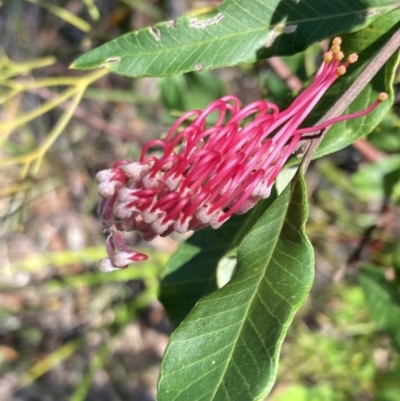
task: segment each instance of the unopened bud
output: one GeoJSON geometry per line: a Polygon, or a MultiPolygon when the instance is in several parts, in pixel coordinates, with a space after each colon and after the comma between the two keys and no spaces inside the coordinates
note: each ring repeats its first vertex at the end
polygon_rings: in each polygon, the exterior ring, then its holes
{"type": "Polygon", "coordinates": [[[329,52],[324,53],[324,56],[323,57],[325,62],[331,62],[333,58],[333,54],[330,50],[329,52]]]}
{"type": "Polygon", "coordinates": [[[381,102],[386,101],[388,98],[388,94],[385,92],[381,92],[378,96],[378,100],[381,102]]]}
{"type": "Polygon", "coordinates": [[[334,53],[337,53],[341,51],[341,49],[340,45],[335,45],[335,44],[331,47],[331,51],[334,53]]]}
{"type": "Polygon", "coordinates": [[[346,68],[343,64],[342,66],[338,67],[336,71],[338,75],[344,75],[346,72],[346,68]]]}
{"type": "Polygon", "coordinates": [[[335,54],[335,58],[337,61],[341,61],[344,57],[344,53],[341,51],[340,51],[335,54]]]}
{"type": "Polygon", "coordinates": [[[333,45],[337,45],[340,46],[342,42],[342,39],[339,37],[335,37],[333,40],[333,45]]]}
{"type": "Polygon", "coordinates": [[[358,59],[358,55],[355,53],[353,53],[349,55],[348,58],[348,62],[351,63],[355,63],[358,59]]]}

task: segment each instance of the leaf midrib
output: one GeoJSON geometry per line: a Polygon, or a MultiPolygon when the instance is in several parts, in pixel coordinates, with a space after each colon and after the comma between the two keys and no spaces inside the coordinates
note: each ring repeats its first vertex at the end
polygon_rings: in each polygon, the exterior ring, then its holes
{"type": "MultiPolygon", "coordinates": [[[[269,29],[265,26],[247,30],[224,35],[219,35],[218,38],[210,38],[209,40],[199,41],[195,42],[195,45],[200,46],[224,41],[228,39],[240,36],[240,37],[255,33],[261,32],[267,29],[270,31],[277,27],[311,22],[314,21],[319,21],[333,19],[360,13],[370,9],[362,9],[362,10],[355,11],[326,16],[322,18],[314,17],[314,18],[294,20],[287,20],[285,24],[278,23],[270,25],[269,29]]],[[[194,44],[188,44],[186,45],[180,44],[180,46],[171,46],[164,50],[160,50],[145,52],[140,52],[139,57],[143,57],[158,54],[162,54],[175,51],[181,49],[192,48],[194,44]]],[[[394,10],[400,7],[400,1],[391,5],[376,7],[372,7],[371,9],[377,9],[382,10],[387,8],[394,10]]],[[[144,28],[144,29],[126,34],[125,38],[132,35],[136,37],[150,28],[144,28]]],[[[138,54],[125,52],[126,53],[120,57],[138,57],[138,54]]],[[[164,25],[164,22],[159,25],[164,25]]],[[[110,44],[114,42],[113,40],[110,44]]]]}
{"type": "MultiPolygon", "coordinates": [[[[228,367],[228,363],[232,358],[233,353],[236,348],[239,338],[244,326],[245,320],[246,319],[242,319],[236,338],[232,343],[232,350],[227,359],[226,357],[226,364],[222,374],[221,375],[221,380],[225,375],[228,367]]],[[[294,185],[291,190],[291,193],[289,197],[289,201],[287,203],[285,213],[285,217],[282,221],[281,226],[279,230],[279,235],[276,236],[275,244],[272,249],[275,249],[279,239],[282,232],[283,227],[286,221],[287,213],[291,203],[291,199],[293,195],[294,185]]],[[[265,274],[260,274],[260,278],[256,286],[255,285],[255,290],[250,298],[250,300],[246,309],[247,314],[253,303],[255,297],[258,292],[259,287],[262,281],[265,274]]],[[[222,379],[216,387],[212,397],[214,398],[217,392],[221,385],[222,379]]],[[[272,251],[270,256],[266,262],[266,267],[270,263],[273,253],[272,251]]],[[[263,270],[266,272],[267,267],[263,270]]]]}

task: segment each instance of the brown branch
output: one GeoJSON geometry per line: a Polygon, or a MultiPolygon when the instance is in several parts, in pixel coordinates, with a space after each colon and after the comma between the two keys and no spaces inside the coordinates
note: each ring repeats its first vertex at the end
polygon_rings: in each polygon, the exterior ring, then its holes
{"type": "MultiPolygon", "coordinates": [[[[386,62],[400,46],[400,29],[398,29],[388,41],[380,50],[363,72],[358,77],[343,95],[322,118],[317,124],[320,124],[330,119],[340,116],[368,84],[386,62]]],[[[319,136],[307,141],[309,145],[300,167],[304,174],[307,169],[315,152],[329,129],[329,128],[324,129],[319,136]]],[[[317,135],[318,131],[313,134],[317,135]]]]}
{"type": "MultiPolygon", "coordinates": [[[[267,61],[270,66],[274,71],[285,83],[289,90],[298,92],[302,89],[303,83],[298,76],[291,71],[283,60],[279,57],[273,57],[267,60],[267,61]]],[[[384,153],[375,148],[372,144],[365,139],[361,138],[356,140],[352,145],[364,158],[367,162],[374,162],[380,159],[384,156],[384,153]]],[[[303,154],[307,149],[307,147],[304,140],[300,142],[303,146],[301,154],[303,154]]],[[[299,151],[299,145],[296,150],[299,151]]],[[[329,46],[324,46],[327,48],[329,46]]]]}
{"type": "Polygon", "coordinates": [[[376,148],[369,142],[364,138],[360,138],[351,145],[358,151],[358,152],[362,154],[365,160],[370,163],[376,162],[384,157],[384,153],[379,150],[376,148]]]}
{"type": "Polygon", "coordinates": [[[381,232],[389,232],[393,229],[393,225],[396,220],[396,215],[394,209],[390,205],[388,200],[384,200],[381,206],[379,214],[375,222],[371,226],[367,227],[362,236],[358,244],[349,257],[347,263],[356,266],[360,265],[362,253],[366,247],[371,244],[371,242],[376,231],[381,232]]]}
{"type": "Polygon", "coordinates": [[[297,75],[293,74],[283,60],[279,57],[272,57],[267,60],[268,63],[274,71],[285,83],[288,88],[293,91],[299,91],[303,88],[303,83],[297,75]]]}

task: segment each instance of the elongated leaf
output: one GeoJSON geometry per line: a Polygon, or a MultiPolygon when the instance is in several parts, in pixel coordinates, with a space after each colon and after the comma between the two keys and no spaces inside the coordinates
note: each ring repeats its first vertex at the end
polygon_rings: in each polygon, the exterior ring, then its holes
{"type": "MultiPolygon", "coordinates": [[[[381,104],[375,111],[363,117],[336,124],[332,126],[314,156],[319,157],[339,150],[349,145],[359,138],[368,134],[383,118],[387,112],[392,106],[394,98],[393,87],[393,81],[396,69],[399,63],[399,53],[397,52],[385,65],[365,88],[345,112],[346,114],[358,111],[366,108],[376,100],[379,93],[386,91],[389,95],[389,99],[381,104]]],[[[352,34],[344,35],[342,47],[345,54],[358,53],[359,59],[357,63],[349,67],[347,73],[339,79],[327,93],[314,111],[310,123],[315,122],[327,111],[355,80],[363,69],[370,63],[379,50],[387,41],[396,29],[400,28],[400,10],[396,10],[380,18],[365,29],[352,34]]]]}
{"type": "Polygon", "coordinates": [[[360,281],[364,294],[368,309],[380,329],[386,331],[391,337],[395,345],[400,349],[400,328],[399,324],[400,320],[400,292],[395,283],[387,281],[383,273],[375,268],[365,268],[360,271],[360,281]]]}
{"type": "Polygon", "coordinates": [[[244,215],[235,215],[218,230],[207,228],[196,233],[185,242],[180,245],[178,249],[166,265],[160,287],[160,293],[159,298],[166,309],[170,320],[177,326],[187,315],[199,299],[217,289],[216,269],[221,258],[238,245],[244,236],[275,198],[274,193],[270,198],[258,204],[256,208],[244,215]]]}
{"type": "Polygon", "coordinates": [[[223,4],[211,13],[198,18],[185,16],[175,21],[164,22],[136,32],[129,33],[83,55],[71,66],[75,68],[88,69],[104,66],[113,72],[134,77],[143,76],[164,76],[193,71],[213,69],[245,62],[252,62],[258,59],[275,55],[292,54],[304,49],[314,42],[339,34],[363,28],[382,15],[399,6],[398,0],[354,0],[345,2],[340,0],[309,0],[305,1],[281,0],[226,0],[223,4]]]}
{"type": "Polygon", "coordinates": [[[172,336],[163,361],[159,385],[158,401],[229,401],[234,400],[247,401],[262,400],[270,390],[274,380],[281,343],[294,314],[307,295],[313,280],[313,251],[304,233],[307,211],[305,188],[303,181],[297,177],[292,188],[287,187],[272,205],[267,210],[244,239],[239,248],[237,274],[226,286],[202,299],[172,336]]]}

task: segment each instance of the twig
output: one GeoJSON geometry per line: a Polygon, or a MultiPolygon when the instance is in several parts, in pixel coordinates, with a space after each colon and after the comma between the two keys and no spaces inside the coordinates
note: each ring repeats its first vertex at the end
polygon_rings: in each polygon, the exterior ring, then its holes
{"type": "Polygon", "coordinates": [[[376,162],[384,157],[384,153],[382,152],[376,148],[369,142],[364,138],[360,138],[352,144],[353,147],[364,156],[365,160],[370,163],[376,162]]]}
{"type": "Polygon", "coordinates": [[[299,77],[291,72],[291,71],[280,57],[273,57],[267,60],[268,63],[274,71],[285,83],[288,88],[293,91],[297,91],[301,90],[303,86],[303,82],[299,78],[299,77]]]}
{"type": "Polygon", "coordinates": [[[377,231],[383,232],[384,231],[389,231],[393,228],[393,224],[396,220],[395,214],[393,209],[394,208],[390,207],[389,200],[384,200],[381,206],[380,210],[379,215],[376,220],[371,226],[367,227],[362,236],[357,246],[350,255],[346,264],[351,265],[358,266],[362,260],[362,253],[366,247],[370,244],[374,234],[377,231]]]}
{"type": "MultiPolygon", "coordinates": [[[[279,57],[273,57],[267,60],[267,61],[270,66],[274,71],[285,83],[289,90],[297,92],[301,90],[303,86],[303,83],[299,77],[290,70],[283,60],[279,57]]],[[[365,139],[364,138],[360,138],[351,145],[363,156],[366,161],[371,163],[376,161],[380,159],[384,156],[384,153],[375,148],[372,144],[365,139]]],[[[306,146],[303,149],[302,155],[307,150],[306,146]]],[[[329,42],[325,47],[327,52],[329,42]]],[[[302,140],[302,145],[306,145],[303,141],[302,140]]],[[[299,147],[296,148],[299,150],[299,147]]]]}
{"type": "MultiPolygon", "coordinates": [[[[358,77],[344,94],[332,107],[317,124],[320,124],[330,119],[340,116],[366,86],[386,62],[400,46],[400,30],[399,28],[388,41],[380,50],[363,72],[358,77]]],[[[316,137],[307,141],[309,145],[300,167],[304,174],[307,169],[316,150],[326,134],[329,128],[325,128],[318,137],[316,137]]],[[[318,135],[318,132],[313,133],[318,135]]]]}

